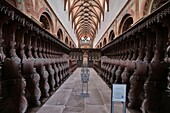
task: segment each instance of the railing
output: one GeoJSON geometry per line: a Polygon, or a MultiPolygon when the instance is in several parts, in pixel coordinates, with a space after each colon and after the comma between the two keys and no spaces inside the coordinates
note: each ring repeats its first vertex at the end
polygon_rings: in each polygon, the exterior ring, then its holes
{"type": "Polygon", "coordinates": [[[69,66],[69,71],[71,75],[73,72],[74,72],[77,67],[77,60],[75,59],[70,59],[69,66]]]}
{"type": "Polygon", "coordinates": [[[142,108],[144,112],[153,113],[170,113],[170,108],[167,106],[170,106],[169,99],[170,101],[170,85],[169,72],[170,56],[169,52],[170,44],[169,40],[170,38],[170,2],[168,2],[150,15],[134,25],[128,30],[111,42],[102,48],[102,54],[107,57],[101,60],[101,69],[102,71],[101,76],[106,83],[111,87],[111,84],[115,83],[116,84],[127,84],[127,97],[128,107],[136,110],[141,111],[142,108]]]}
{"type": "Polygon", "coordinates": [[[96,60],[93,61],[93,67],[99,76],[100,74],[101,76],[102,71],[101,70],[101,61],[96,59],[96,60]]]}
{"type": "Polygon", "coordinates": [[[26,112],[29,107],[37,106],[43,104],[43,100],[51,95],[70,75],[69,70],[69,64],[68,55],[70,48],[48,32],[18,10],[6,2],[1,0],[0,5],[0,61],[1,67],[0,80],[0,98],[1,96],[0,103],[0,112],[5,113],[22,113],[26,112]]]}

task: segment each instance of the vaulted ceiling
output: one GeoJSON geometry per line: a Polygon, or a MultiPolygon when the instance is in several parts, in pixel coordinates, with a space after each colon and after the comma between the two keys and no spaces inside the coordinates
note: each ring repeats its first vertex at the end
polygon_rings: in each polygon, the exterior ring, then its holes
{"type": "Polygon", "coordinates": [[[79,44],[79,46],[81,46],[80,43],[82,37],[89,37],[92,43],[90,44],[91,48],[96,34],[101,25],[101,22],[104,21],[104,15],[105,11],[109,11],[109,0],[65,0],[65,10],[68,10],[68,14],[70,22],[72,23],[72,27],[73,27],[77,36],[79,44]]]}

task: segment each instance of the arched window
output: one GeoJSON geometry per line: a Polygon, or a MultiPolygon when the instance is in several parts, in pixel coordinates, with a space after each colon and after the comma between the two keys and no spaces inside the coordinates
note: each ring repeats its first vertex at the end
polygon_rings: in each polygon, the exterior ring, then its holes
{"type": "Polygon", "coordinates": [[[100,48],[102,48],[102,42],[100,42],[100,48]]]}
{"type": "Polygon", "coordinates": [[[43,13],[42,14],[40,17],[41,26],[45,29],[51,32],[53,31],[52,27],[53,29],[52,24],[51,18],[48,13],[45,12],[43,13]]]}
{"type": "Polygon", "coordinates": [[[65,38],[65,42],[68,46],[68,37],[65,38]]]}
{"type": "Polygon", "coordinates": [[[57,33],[58,38],[59,40],[63,40],[63,33],[61,29],[59,29],[57,33]]]}
{"type": "Polygon", "coordinates": [[[130,28],[133,23],[133,19],[130,14],[127,14],[122,18],[119,29],[119,34],[123,33],[125,31],[130,28]]]}
{"type": "Polygon", "coordinates": [[[106,38],[104,38],[103,45],[106,45],[106,38]]]}
{"type": "Polygon", "coordinates": [[[109,35],[109,41],[112,41],[114,39],[115,35],[113,31],[112,29],[109,35]]]}
{"type": "Polygon", "coordinates": [[[69,45],[71,48],[72,43],[71,42],[71,40],[69,45]]]}

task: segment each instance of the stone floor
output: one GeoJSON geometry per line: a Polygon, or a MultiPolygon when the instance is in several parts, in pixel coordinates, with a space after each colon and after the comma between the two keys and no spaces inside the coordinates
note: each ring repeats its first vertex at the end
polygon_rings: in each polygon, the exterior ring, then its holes
{"type": "MultiPolygon", "coordinates": [[[[38,113],[111,113],[111,90],[103,81],[97,74],[94,70],[95,69],[90,68],[90,72],[89,89],[89,96],[82,96],[82,85],[80,76],[81,68],[77,68],[76,70],[67,80],[48,100],[46,102],[37,112],[38,113]]],[[[121,103],[117,103],[113,105],[115,106],[114,113],[122,113],[122,105],[121,103]]],[[[129,113],[128,109],[126,113],[129,113]]],[[[84,87],[86,86],[84,83],[84,87]]]]}

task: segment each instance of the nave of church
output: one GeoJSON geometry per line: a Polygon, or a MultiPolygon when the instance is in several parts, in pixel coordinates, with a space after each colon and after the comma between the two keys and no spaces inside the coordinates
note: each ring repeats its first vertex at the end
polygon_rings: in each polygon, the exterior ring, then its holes
{"type": "Polygon", "coordinates": [[[170,0],[0,0],[0,113],[111,113],[112,110],[115,113],[122,113],[124,101],[118,102],[114,102],[114,111],[113,108],[113,103],[115,91],[113,85],[126,85],[125,93],[125,97],[117,93],[117,95],[126,100],[125,107],[127,113],[170,113],[170,21],[170,0]],[[85,81],[81,77],[88,74],[89,78],[85,81]],[[83,69],[90,71],[84,74],[83,69]],[[88,92],[86,89],[88,84],[88,92]]]}
{"type": "MultiPolygon", "coordinates": [[[[63,84],[45,103],[41,108],[37,108],[31,109],[26,113],[35,113],[33,112],[42,113],[111,113],[111,90],[107,85],[98,75],[94,69],[90,68],[89,69],[90,73],[90,77],[88,85],[88,93],[86,89],[87,88],[86,84],[83,84],[84,89],[83,96],[82,94],[82,90],[81,73],[81,69],[83,68],[77,68],[73,73],[63,84]],[[89,93],[88,94],[88,95],[85,94],[89,93]]],[[[114,104],[114,113],[121,113],[123,108],[123,104],[119,102],[118,102],[114,104]]],[[[141,113],[137,111],[132,109],[126,109],[126,113],[141,113]]]]}
{"type": "MultiPolygon", "coordinates": [[[[86,84],[84,84],[84,95],[82,95],[82,91],[81,72],[81,68],[77,68],[73,73],[63,84],[48,100],[37,112],[38,113],[110,113],[111,103],[111,91],[110,89],[102,80],[97,74],[94,69],[90,68],[90,74],[88,86],[88,93],[86,90],[86,84]],[[90,95],[86,96],[86,94],[87,93],[90,95]]],[[[119,104],[118,103],[117,108],[115,112],[119,113],[121,111],[123,111],[120,108],[121,105],[119,104]]]]}

